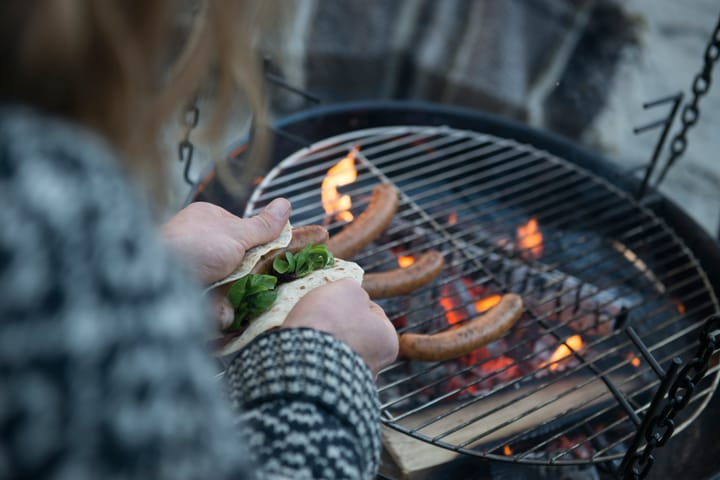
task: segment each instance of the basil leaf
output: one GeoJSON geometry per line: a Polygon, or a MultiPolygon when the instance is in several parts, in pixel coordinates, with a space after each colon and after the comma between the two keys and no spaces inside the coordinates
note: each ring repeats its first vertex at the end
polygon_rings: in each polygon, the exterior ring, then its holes
{"type": "Polygon", "coordinates": [[[299,274],[302,272],[307,262],[307,253],[306,253],[303,248],[295,257],[295,259],[296,263],[294,271],[299,274]]]}
{"type": "Polygon", "coordinates": [[[265,291],[257,294],[253,296],[251,301],[253,308],[253,313],[257,315],[267,310],[275,301],[277,297],[277,291],[265,291]]]}
{"type": "Polygon", "coordinates": [[[273,260],[273,268],[277,273],[282,274],[287,273],[290,269],[290,265],[288,261],[284,260],[279,256],[273,260]]]}
{"type": "Polygon", "coordinates": [[[289,266],[288,271],[289,272],[293,272],[296,268],[296,257],[290,252],[286,252],[286,258],[289,266]]]}
{"type": "Polygon", "coordinates": [[[276,299],[277,294],[274,290],[278,281],[277,277],[270,275],[266,275],[250,274],[236,281],[231,287],[228,293],[229,300],[235,311],[235,316],[232,325],[225,330],[231,331],[240,329],[246,322],[262,313],[268,309],[276,299]]]}
{"type": "Polygon", "coordinates": [[[249,284],[247,290],[247,294],[250,295],[265,291],[274,289],[277,283],[277,277],[270,275],[265,275],[253,274],[249,276],[249,284]]]}
{"type": "Polygon", "coordinates": [[[225,331],[233,331],[237,330],[241,328],[248,314],[247,309],[242,307],[238,310],[236,310],[233,322],[225,331]]]}
{"type": "Polygon", "coordinates": [[[281,281],[290,281],[296,278],[304,277],[313,271],[327,267],[334,264],[334,258],[325,245],[316,245],[308,244],[296,254],[289,252],[285,252],[285,259],[279,258],[275,258],[273,262],[273,268],[279,275],[281,281]]]}
{"type": "Polygon", "coordinates": [[[236,308],[241,304],[242,300],[245,296],[248,277],[244,277],[234,282],[229,290],[228,295],[229,300],[232,306],[236,308]]]}

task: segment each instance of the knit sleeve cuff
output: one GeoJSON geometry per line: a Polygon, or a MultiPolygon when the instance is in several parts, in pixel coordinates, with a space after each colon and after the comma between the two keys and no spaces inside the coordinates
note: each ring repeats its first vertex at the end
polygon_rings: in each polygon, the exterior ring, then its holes
{"type": "Polygon", "coordinates": [[[244,410],[251,409],[255,405],[279,398],[310,401],[334,415],[354,432],[366,457],[365,471],[372,476],[377,468],[380,454],[379,417],[379,402],[376,389],[370,370],[361,358],[348,346],[331,335],[316,330],[300,329],[279,329],[258,337],[240,352],[225,373],[234,407],[244,410]]]}

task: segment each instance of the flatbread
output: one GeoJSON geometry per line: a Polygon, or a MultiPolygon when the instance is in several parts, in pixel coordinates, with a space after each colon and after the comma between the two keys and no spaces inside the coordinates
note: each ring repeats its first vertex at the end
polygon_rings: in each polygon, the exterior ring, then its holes
{"type": "Polygon", "coordinates": [[[281,325],[289,313],[302,297],[314,289],[331,282],[347,278],[352,279],[361,284],[364,272],[360,266],[353,262],[336,259],[332,267],[314,271],[305,277],[280,285],[277,289],[277,298],[270,310],[267,311],[252,321],[245,331],[236,338],[232,340],[218,350],[216,354],[220,356],[228,355],[241,349],[261,333],[281,325]]]}
{"type": "Polygon", "coordinates": [[[249,274],[261,258],[261,257],[274,250],[287,247],[290,243],[292,239],[292,227],[289,221],[287,222],[280,234],[276,239],[265,244],[254,247],[246,251],[243,261],[237,269],[227,277],[209,286],[207,290],[210,290],[218,286],[233,282],[249,274]]]}

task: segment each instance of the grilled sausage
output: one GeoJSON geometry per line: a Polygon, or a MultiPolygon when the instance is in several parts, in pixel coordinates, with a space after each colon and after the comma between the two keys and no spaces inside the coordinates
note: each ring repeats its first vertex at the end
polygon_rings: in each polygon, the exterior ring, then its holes
{"type": "Polygon", "coordinates": [[[372,196],[368,206],[354,221],[344,227],[341,232],[331,237],[327,244],[328,250],[337,257],[343,259],[349,259],[378,237],[391,221],[397,209],[399,201],[397,191],[391,184],[380,184],[373,189],[372,196]]]}
{"type": "Polygon", "coordinates": [[[401,334],[399,338],[400,352],[405,357],[422,361],[440,361],[452,359],[469,353],[499,338],[513,326],[522,315],[523,307],[523,302],[520,296],[511,293],[503,296],[500,302],[487,312],[471,320],[460,327],[429,335],[417,334],[401,334]]]}
{"type": "Polygon", "coordinates": [[[272,265],[273,261],[277,256],[286,254],[285,252],[297,253],[308,244],[327,244],[329,237],[328,231],[324,227],[317,225],[310,225],[297,227],[292,229],[292,238],[290,243],[287,247],[271,251],[260,259],[251,272],[255,274],[268,274],[272,269],[272,265]]]}
{"type": "Polygon", "coordinates": [[[445,263],[443,256],[438,252],[433,250],[424,253],[411,265],[405,268],[398,268],[387,272],[366,274],[363,279],[362,285],[372,299],[387,298],[407,294],[429,283],[441,273],[445,263]]]}

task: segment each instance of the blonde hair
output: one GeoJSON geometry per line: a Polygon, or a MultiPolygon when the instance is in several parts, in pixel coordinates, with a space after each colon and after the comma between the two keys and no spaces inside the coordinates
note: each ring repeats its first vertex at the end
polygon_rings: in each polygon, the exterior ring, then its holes
{"type": "MultiPolygon", "coordinates": [[[[8,73],[0,76],[0,102],[24,103],[95,129],[117,149],[130,172],[157,192],[164,191],[167,174],[159,150],[161,129],[199,92],[211,100],[212,110],[207,127],[212,137],[217,138],[229,113],[229,107],[239,95],[253,112],[255,125],[263,125],[266,119],[260,58],[253,47],[261,28],[272,15],[268,0],[3,0],[0,4],[0,62],[8,73]]],[[[256,128],[255,146],[265,145],[265,128],[256,128]]],[[[262,149],[255,148],[255,164],[262,149]]]]}

